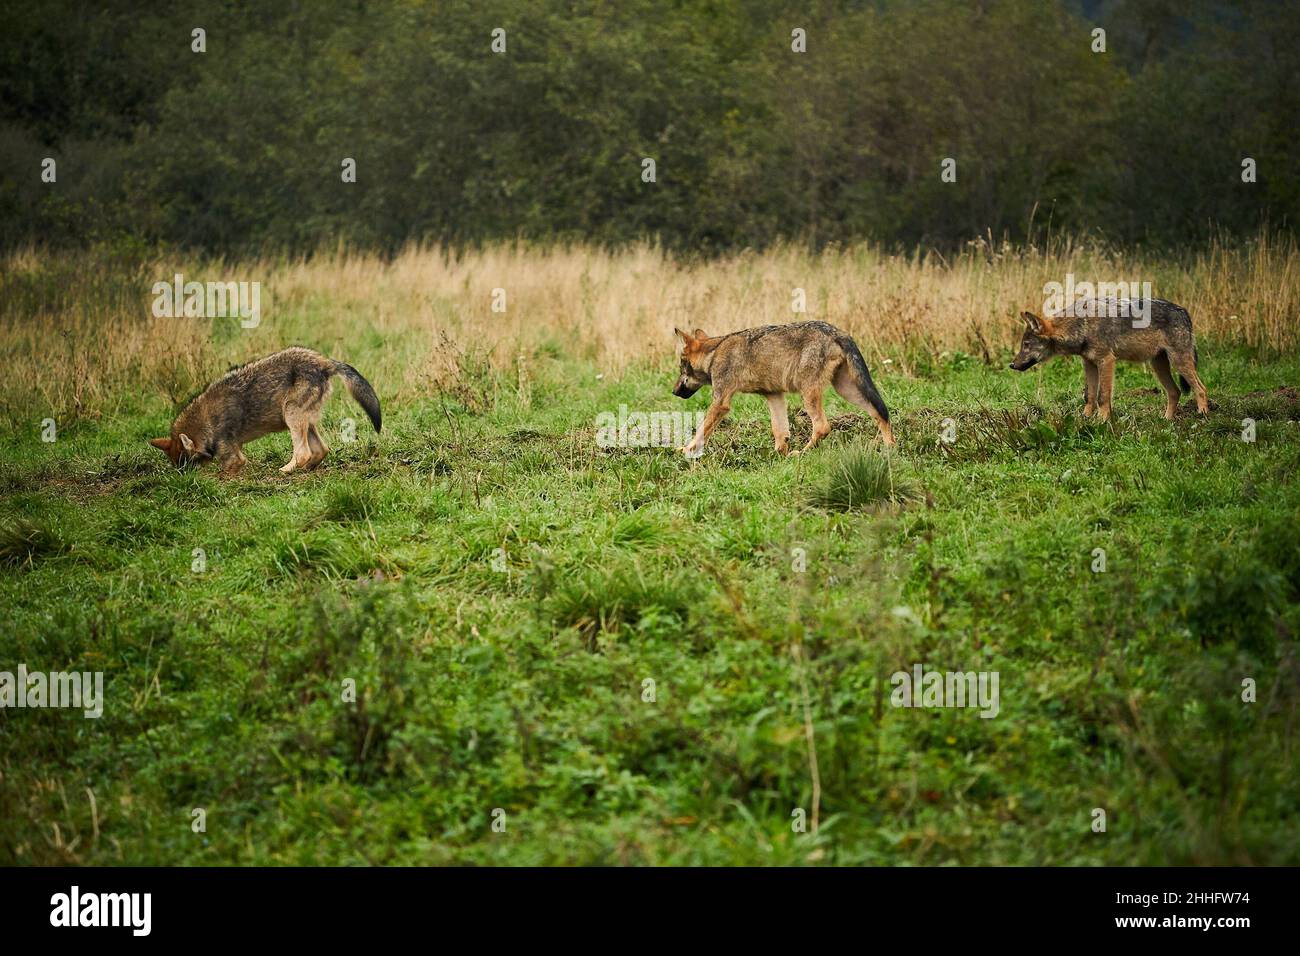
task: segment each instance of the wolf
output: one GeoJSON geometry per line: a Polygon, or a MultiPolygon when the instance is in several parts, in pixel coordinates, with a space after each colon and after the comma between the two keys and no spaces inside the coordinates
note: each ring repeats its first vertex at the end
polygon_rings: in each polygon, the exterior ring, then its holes
{"type": "Polygon", "coordinates": [[[1020,372],[1058,355],[1079,355],[1084,363],[1086,388],[1083,415],[1110,420],[1115,361],[1149,362],[1167,397],[1165,419],[1173,419],[1179,407],[1180,388],[1171,372],[1177,372],[1183,393],[1194,392],[1198,413],[1208,413],[1208,395],[1198,375],[1198,357],[1189,313],[1177,304],[1157,299],[1142,301],[1085,299],[1072,305],[1059,316],[1041,317],[1029,312],[1021,313],[1026,325],[1018,354],[1009,367],[1020,372]],[[1135,327],[1133,315],[1149,316],[1149,325],[1135,327]]]}
{"type": "Polygon", "coordinates": [[[349,393],[365,411],[377,434],[381,429],[381,408],[371,384],[353,367],[305,347],[291,347],[253,362],[234,367],[189,403],[172,424],[170,437],[150,439],[150,444],[164,452],[178,469],[192,467],[216,459],[224,476],[235,477],[246,462],[241,445],[270,433],[288,429],[293,443],[292,457],[280,470],[285,473],[317,467],[329,452],[317,429],[323,404],[331,392],[333,376],[341,377],[349,393]]]}
{"type": "Polygon", "coordinates": [[[691,334],[675,329],[681,340],[680,374],[672,393],[686,400],[705,384],[712,384],[712,401],[691,442],[681,450],[691,458],[701,453],[705,442],[720,420],[728,414],[735,393],[763,394],[768,403],[776,452],[787,455],[790,432],[785,393],[799,393],[814,428],[804,451],[811,449],[832,430],[823,409],[823,392],[831,385],[846,400],[866,410],[875,421],[885,445],[895,446],[888,409],[875,386],[859,347],[845,332],[825,322],[815,321],[755,328],[715,337],[698,328],[691,334]]]}

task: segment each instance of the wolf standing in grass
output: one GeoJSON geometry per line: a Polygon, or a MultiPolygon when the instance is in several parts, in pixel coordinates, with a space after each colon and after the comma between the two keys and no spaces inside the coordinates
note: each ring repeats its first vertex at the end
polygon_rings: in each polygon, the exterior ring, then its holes
{"type": "Polygon", "coordinates": [[[1197,354],[1189,314],[1183,308],[1163,300],[1136,301],[1086,299],[1072,305],[1060,316],[1041,318],[1027,311],[1021,314],[1027,324],[1019,352],[1009,367],[1020,372],[1058,355],[1079,355],[1083,360],[1086,382],[1084,416],[1095,414],[1104,422],[1110,419],[1114,372],[1116,360],[1149,362],[1167,397],[1165,417],[1173,420],[1178,409],[1180,392],[1172,374],[1176,371],[1184,392],[1194,392],[1198,413],[1208,412],[1207,392],[1197,373],[1197,354]],[[1148,320],[1139,326],[1135,315],[1148,320]]]}
{"type": "Polygon", "coordinates": [[[737,393],[757,393],[767,398],[776,452],[787,454],[790,431],[785,394],[800,393],[814,429],[804,451],[813,447],[832,430],[823,409],[823,392],[831,385],[846,400],[866,410],[874,420],[886,445],[895,445],[887,409],[874,384],[859,348],[846,333],[822,321],[755,328],[712,338],[699,328],[691,335],[675,329],[682,342],[681,373],[672,393],[685,400],[705,384],[712,384],[712,402],[693,440],[682,451],[691,456],[699,454],[710,433],[730,410],[731,398],[737,393]]]}
{"type": "Polygon", "coordinates": [[[224,476],[236,476],[246,462],[241,445],[270,433],[288,429],[293,443],[293,456],[280,470],[286,474],[300,468],[315,468],[329,453],[317,429],[323,404],[330,395],[333,375],[340,376],[349,392],[367,414],[376,432],[382,427],[379,401],[369,382],[355,368],[304,347],[292,347],[230,370],[189,403],[172,425],[170,437],[153,439],[149,443],[165,452],[179,469],[217,459],[224,476]]]}

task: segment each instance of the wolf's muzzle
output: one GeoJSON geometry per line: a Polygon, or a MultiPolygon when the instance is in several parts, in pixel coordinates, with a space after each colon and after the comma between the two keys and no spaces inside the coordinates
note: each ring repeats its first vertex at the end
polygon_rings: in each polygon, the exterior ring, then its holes
{"type": "Polygon", "coordinates": [[[672,394],[679,398],[686,399],[690,398],[698,390],[699,386],[694,387],[690,387],[680,382],[674,388],[672,394]]]}
{"type": "Polygon", "coordinates": [[[1022,363],[1013,362],[1009,364],[1009,368],[1019,371],[1024,371],[1036,364],[1038,360],[1036,359],[1030,359],[1022,363]]]}

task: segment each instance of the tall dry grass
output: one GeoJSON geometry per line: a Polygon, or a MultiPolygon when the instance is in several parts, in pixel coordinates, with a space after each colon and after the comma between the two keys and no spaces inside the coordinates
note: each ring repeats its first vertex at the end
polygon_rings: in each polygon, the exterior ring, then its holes
{"type": "Polygon", "coordinates": [[[1019,335],[1018,312],[1042,307],[1044,284],[1073,273],[1077,281],[1150,281],[1154,294],[1188,307],[1202,343],[1239,344],[1286,353],[1300,345],[1300,291],[1296,240],[1265,235],[1239,243],[1219,243],[1172,258],[1113,248],[1099,242],[1062,240],[1040,247],[974,241],[955,257],[926,252],[896,256],[869,244],[814,253],[793,245],[701,262],[681,262],[647,244],[615,253],[582,246],[503,245],[461,254],[426,246],[413,246],[393,258],[342,250],[294,260],[149,259],[98,252],[57,255],[25,250],[0,259],[0,353],[6,370],[0,385],[0,415],[16,426],[50,415],[60,420],[111,415],[137,405],[143,396],[163,395],[176,403],[227,367],[297,342],[353,361],[399,400],[450,386],[469,362],[508,368],[520,353],[540,348],[596,362],[608,373],[671,354],[673,325],[719,331],[818,317],[854,334],[870,360],[888,354],[905,373],[920,356],[958,349],[995,360],[1019,335]],[[233,319],[154,318],[152,285],[179,272],[188,280],[258,281],[263,289],[260,327],[246,331],[233,319]],[[796,287],[806,292],[806,314],[791,311],[796,287]],[[495,289],[505,289],[506,312],[492,311],[495,289]]]}

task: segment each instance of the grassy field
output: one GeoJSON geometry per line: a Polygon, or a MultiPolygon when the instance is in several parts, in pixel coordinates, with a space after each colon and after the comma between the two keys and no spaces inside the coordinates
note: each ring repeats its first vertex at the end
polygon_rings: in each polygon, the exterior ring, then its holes
{"type": "MultiPolygon", "coordinates": [[[[1300,611],[1300,382],[1295,249],[1258,245],[1165,264],[1096,249],[972,250],[952,263],[852,249],[816,258],[788,250],[697,265],[675,265],[653,252],[495,250],[457,261],[420,249],[389,263],[340,255],[302,263],[236,264],[14,256],[0,273],[0,607],[0,669],[104,671],[107,701],[98,720],[61,710],[0,710],[0,863],[171,864],[1300,864],[1296,752],[1300,611]],[[828,395],[835,432],[811,455],[776,458],[761,398],[742,397],[697,462],[663,448],[600,448],[599,412],[703,410],[708,389],[684,404],[673,397],[672,324],[721,331],[790,318],[790,288],[807,287],[810,312],[857,335],[893,415],[900,448],[886,457],[868,420],[828,395]],[[1070,272],[1102,278],[1144,278],[1194,314],[1213,414],[1166,422],[1150,371],[1122,365],[1111,426],[1081,419],[1082,368],[1062,361],[1023,375],[1007,370],[1019,309],[1037,306],[1041,284],[1070,272]],[[357,365],[384,402],[384,432],[342,441],[348,420],[365,421],[339,388],[324,421],[332,454],[317,472],[282,476],[287,434],[255,441],[239,479],[172,471],[146,440],[165,433],[179,401],[223,369],[296,341],[357,365]],[[264,281],[263,323],[149,317],[149,285],[174,273],[264,281]],[[916,666],[1000,674],[1000,711],[894,708],[890,675],[916,666]],[[505,315],[489,311],[495,287],[509,293],[505,315]],[[41,441],[42,419],[56,420],[57,441],[41,441]]],[[[808,436],[808,419],[792,414],[796,441],[808,436]]]]}

